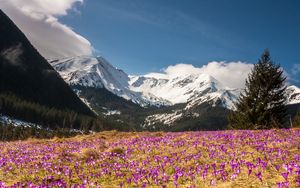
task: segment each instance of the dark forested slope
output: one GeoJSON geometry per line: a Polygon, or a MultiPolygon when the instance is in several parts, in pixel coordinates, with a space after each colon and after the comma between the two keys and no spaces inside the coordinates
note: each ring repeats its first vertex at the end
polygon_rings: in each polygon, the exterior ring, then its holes
{"type": "Polygon", "coordinates": [[[59,75],[39,53],[32,45],[19,28],[0,10],[0,94],[12,94],[23,100],[37,103],[51,108],[55,108],[61,110],[70,110],[84,115],[93,116],[93,112],[81,101],[67,84],[63,80],[59,75]]]}

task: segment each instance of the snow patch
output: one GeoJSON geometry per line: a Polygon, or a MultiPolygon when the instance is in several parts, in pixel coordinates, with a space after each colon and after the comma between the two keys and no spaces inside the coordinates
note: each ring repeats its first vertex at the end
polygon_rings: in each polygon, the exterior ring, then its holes
{"type": "Polygon", "coordinates": [[[174,113],[167,113],[151,115],[147,117],[146,118],[142,126],[144,127],[148,127],[154,125],[158,123],[161,123],[165,125],[171,126],[176,120],[180,119],[183,115],[181,111],[179,110],[177,111],[172,112],[174,113]]]}
{"type": "Polygon", "coordinates": [[[110,110],[105,113],[103,114],[107,116],[114,115],[119,115],[122,113],[120,111],[116,110],[110,110]]]}
{"type": "Polygon", "coordinates": [[[0,113],[0,123],[10,125],[19,126],[30,127],[34,127],[41,128],[41,126],[36,124],[20,120],[4,115],[1,115],[0,113]]]}

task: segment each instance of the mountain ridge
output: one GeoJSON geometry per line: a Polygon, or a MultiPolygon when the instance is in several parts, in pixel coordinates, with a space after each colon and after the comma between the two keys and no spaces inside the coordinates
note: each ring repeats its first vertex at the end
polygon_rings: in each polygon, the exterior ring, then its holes
{"type": "MultiPolygon", "coordinates": [[[[244,90],[239,88],[230,88],[222,84],[212,76],[204,74],[188,74],[169,77],[157,77],[146,75],[136,76],[128,75],[123,71],[116,68],[103,58],[87,56],[86,57],[67,58],[64,60],[49,60],[50,63],[73,88],[80,88],[78,93],[81,98],[91,104],[95,104],[91,107],[107,118],[113,119],[116,121],[129,123],[136,127],[141,127],[148,130],[156,129],[171,130],[173,126],[177,130],[184,130],[179,126],[186,127],[185,122],[193,129],[204,127],[210,131],[212,127],[217,129],[226,127],[227,115],[231,110],[235,110],[235,104],[238,100],[239,94],[244,90]],[[89,64],[79,62],[92,62],[92,66],[101,67],[102,69],[94,68],[89,64]],[[108,103],[103,99],[108,97],[112,101],[108,103]],[[122,95],[121,90],[125,91],[126,96],[122,95]],[[216,128],[212,122],[219,124],[216,128]],[[120,97],[116,99],[113,95],[120,97]],[[77,78],[84,78],[83,81],[77,78]],[[128,110],[122,107],[127,106],[128,110]]],[[[287,90],[288,104],[300,104],[300,89],[295,86],[289,86],[287,90]]]]}
{"type": "MultiPolygon", "coordinates": [[[[194,105],[198,105],[204,102],[213,102],[213,105],[220,105],[230,110],[234,110],[234,105],[243,89],[241,88],[232,88],[225,86],[212,76],[205,74],[190,74],[182,75],[170,78],[159,78],[147,75],[135,76],[128,75],[123,71],[112,66],[107,60],[102,57],[84,56],[77,57],[74,57],[56,60],[49,60],[50,64],[58,71],[68,84],[73,85],[79,85],[88,87],[105,88],[111,92],[127,100],[129,100],[144,107],[151,106],[170,106],[175,104],[186,103],[188,104],[187,109],[194,105]]],[[[300,89],[295,86],[288,86],[287,92],[288,94],[288,104],[293,104],[300,103],[300,89]]]]}

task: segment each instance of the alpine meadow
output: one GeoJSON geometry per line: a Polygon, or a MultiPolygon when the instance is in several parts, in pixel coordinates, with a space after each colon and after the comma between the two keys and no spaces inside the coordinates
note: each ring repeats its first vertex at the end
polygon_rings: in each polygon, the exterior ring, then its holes
{"type": "Polygon", "coordinates": [[[68,188],[220,188],[292,188],[300,187],[300,26],[300,2],[293,0],[282,1],[196,0],[187,1],[173,0],[114,0],[0,0],[0,188],[68,188]]]}

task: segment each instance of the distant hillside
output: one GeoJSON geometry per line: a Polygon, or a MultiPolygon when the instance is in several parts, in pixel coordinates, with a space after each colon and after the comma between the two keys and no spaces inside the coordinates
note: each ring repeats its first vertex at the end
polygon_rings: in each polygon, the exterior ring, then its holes
{"type": "Polygon", "coordinates": [[[60,110],[69,110],[81,114],[90,116],[94,116],[93,112],[81,101],[67,84],[63,80],[59,75],[39,53],[31,44],[21,30],[6,16],[4,12],[0,10],[0,90],[0,94],[11,94],[23,100],[36,103],[50,108],[54,108],[60,110]]]}

